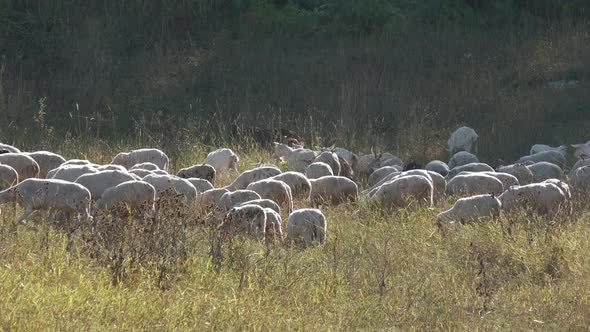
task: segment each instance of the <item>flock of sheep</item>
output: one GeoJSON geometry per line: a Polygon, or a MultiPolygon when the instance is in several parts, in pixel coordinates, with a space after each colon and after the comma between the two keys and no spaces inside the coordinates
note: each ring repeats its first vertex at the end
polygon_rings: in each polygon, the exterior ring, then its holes
{"type": "Polygon", "coordinates": [[[334,205],[357,201],[359,196],[376,203],[388,210],[426,206],[431,208],[445,196],[459,197],[451,208],[438,214],[436,221],[439,225],[444,223],[465,222],[483,217],[497,216],[502,212],[524,207],[550,217],[571,210],[571,188],[582,193],[590,188],[590,143],[572,145],[577,161],[566,177],[563,170],[566,164],[567,146],[534,145],[529,154],[513,164],[494,168],[479,161],[476,155],[478,134],[471,128],[461,127],[454,132],[448,141],[451,156],[448,163],[437,160],[431,161],[422,169],[415,163],[404,164],[402,160],[389,153],[357,155],[343,148],[331,148],[318,151],[303,148],[295,143],[287,144],[275,143],[273,156],[278,162],[285,163],[291,171],[283,172],[274,164],[261,164],[239,174],[238,170],[239,158],[231,149],[223,148],[210,152],[203,163],[181,169],[174,175],[169,174],[169,158],[159,149],[142,149],[118,154],[109,165],[100,165],[81,159],[66,160],[57,154],[45,151],[23,152],[10,145],[0,144],[0,204],[16,202],[25,209],[18,222],[23,223],[38,210],[50,210],[50,219],[58,222],[77,218],[72,222],[91,222],[95,214],[101,211],[114,214],[124,210],[139,218],[155,218],[160,200],[175,199],[183,208],[221,215],[218,229],[226,234],[239,233],[264,241],[288,241],[308,244],[325,242],[328,224],[319,207],[325,204],[334,205]],[[222,178],[228,178],[237,175],[226,187],[213,187],[222,178]],[[293,200],[298,200],[312,207],[293,210],[293,200]],[[284,238],[281,209],[286,209],[288,216],[284,238]],[[360,193],[358,183],[368,184],[360,193]]]}

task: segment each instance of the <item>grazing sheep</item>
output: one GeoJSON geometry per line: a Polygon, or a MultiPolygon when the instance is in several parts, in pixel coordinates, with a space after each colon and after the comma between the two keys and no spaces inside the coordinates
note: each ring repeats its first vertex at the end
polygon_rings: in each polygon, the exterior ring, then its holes
{"type": "Polygon", "coordinates": [[[281,210],[279,205],[274,201],[270,199],[255,199],[257,200],[252,200],[241,203],[236,206],[239,206],[251,204],[258,205],[264,208],[272,209],[273,210],[280,214],[281,210]]]}
{"type": "Polygon", "coordinates": [[[212,184],[214,184],[216,174],[216,170],[213,166],[206,164],[195,165],[190,167],[181,169],[177,174],[178,177],[183,178],[194,178],[203,179],[208,181],[212,184]]]}
{"type": "Polygon", "coordinates": [[[10,166],[8,165],[0,165],[0,190],[4,190],[11,187],[16,185],[19,181],[18,174],[16,170],[10,166]]]}
{"type": "Polygon", "coordinates": [[[563,169],[566,164],[566,159],[564,155],[560,152],[556,151],[544,151],[531,155],[521,157],[516,163],[525,163],[530,162],[534,163],[543,162],[543,161],[552,163],[557,165],[563,169]]]}
{"type": "Polygon", "coordinates": [[[263,208],[257,205],[245,205],[240,207],[234,207],[229,210],[219,228],[224,234],[234,234],[234,232],[240,233],[246,235],[254,236],[257,240],[261,241],[265,240],[266,228],[266,214],[263,208]]]}
{"type": "Polygon", "coordinates": [[[63,157],[57,154],[51,152],[45,151],[38,151],[34,152],[24,153],[36,161],[39,166],[39,178],[46,178],[49,171],[59,167],[61,165],[67,161],[63,157]]]}
{"type": "Polygon", "coordinates": [[[197,194],[197,190],[190,182],[185,179],[170,175],[151,174],[142,179],[144,181],[152,185],[156,190],[156,198],[160,199],[164,197],[168,198],[172,198],[178,194],[184,196],[187,207],[191,208],[196,201],[197,194]]]}
{"type": "Polygon", "coordinates": [[[313,160],[313,163],[320,162],[327,164],[330,168],[332,172],[332,175],[336,175],[340,174],[340,170],[341,166],[339,162],[338,157],[335,153],[326,151],[319,153],[319,155],[313,160]]]}
{"type": "Polygon", "coordinates": [[[414,208],[422,202],[426,202],[429,208],[433,206],[433,181],[421,175],[402,175],[395,178],[395,179],[380,186],[373,196],[373,199],[379,201],[382,207],[386,209],[391,209],[411,207],[414,208]]]}
{"type": "Polygon", "coordinates": [[[213,189],[214,187],[208,180],[200,178],[187,178],[187,182],[188,181],[194,186],[198,193],[199,192],[204,192],[208,190],[213,189]]]}
{"type": "Polygon", "coordinates": [[[153,171],[142,169],[132,169],[127,172],[134,175],[136,175],[141,178],[143,178],[149,175],[154,174],[153,171]]]}
{"type": "Polygon", "coordinates": [[[48,172],[47,177],[48,178],[73,182],[82,175],[87,174],[98,173],[99,171],[92,166],[84,165],[62,165],[55,169],[48,172]]]}
{"type": "Polygon", "coordinates": [[[221,199],[225,193],[229,193],[229,190],[222,188],[218,188],[214,189],[211,189],[197,195],[197,203],[200,208],[206,211],[210,211],[212,209],[216,207],[221,207],[221,199]]]}
{"type": "Polygon", "coordinates": [[[307,166],[305,170],[305,176],[309,179],[316,179],[325,176],[331,176],[335,174],[333,172],[329,165],[323,162],[313,162],[313,163],[307,166]]]}
{"type": "Polygon", "coordinates": [[[333,147],[329,148],[324,148],[320,150],[323,151],[327,151],[335,153],[338,157],[345,160],[348,164],[352,166],[355,165],[358,160],[358,157],[352,152],[346,149],[337,147],[333,147]]]}
{"type": "Polygon", "coordinates": [[[562,206],[565,204],[567,199],[563,191],[556,184],[543,182],[519,186],[514,186],[505,191],[499,198],[502,204],[502,208],[507,211],[526,206],[532,208],[539,214],[553,216],[557,214],[562,206]]]}
{"type": "Polygon", "coordinates": [[[222,195],[219,202],[219,206],[222,210],[227,211],[236,206],[247,201],[257,200],[261,198],[259,194],[251,190],[247,190],[237,190],[232,192],[228,192],[222,195]]]}
{"type": "Polygon", "coordinates": [[[40,168],[38,164],[34,159],[27,155],[23,153],[8,153],[0,155],[0,164],[4,164],[10,166],[16,170],[19,176],[19,182],[29,178],[38,178],[39,174],[40,168]]]}
{"type": "Polygon", "coordinates": [[[453,132],[450,137],[448,141],[448,149],[451,155],[453,155],[460,151],[463,151],[471,153],[473,152],[477,153],[477,142],[478,136],[476,132],[472,128],[466,127],[460,127],[453,132]]]}
{"type": "Polygon", "coordinates": [[[503,189],[503,185],[501,181],[490,175],[479,173],[472,173],[466,174],[457,175],[447,183],[446,191],[448,195],[452,195],[461,194],[470,196],[487,194],[491,193],[498,194],[502,193],[503,189]]]}
{"type": "Polygon", "coordinates": [[[247,190],[251,190],[259,194],[261,198],[266,199],[270,199],[274,201],[283,207],[287,207],[288,214],[291,213],[293,209],[293,203],[291,191],[290,187],[284,182],[277,180],[267,179],[254,182],[247,186],[247,190]]]}
{"type": "Polygon", "coordinates": [[[156,189],[150,184],[143,181],[127,181],[105,190],[100,198],[96,202],[96,207],[99,209],[108,210],[116,208],[121,204],[127,205],[132,211],[142,213],[144,212],[152,216],[155,211],[155,207],[154,203],[156,198],[156,189]]]}
{"type": "Polygon", "coordinates": [[[376,169],[381,167],[381,154],[368,154],[360,157],[356,164],[356,168],[353,168],[357,176],[365,178],[369,176],[376,169]]]}
{"type": "Polygon", "coordinates": [[[130,173],[118,171],[116,170],[114,171],[110,171],[100,171],[96,173],[90,173],[84,174],[77,178],[74,182],[86,187],[90,191],[92,199],[95,201],[99,199],[102,195],[106,189],[113,187],[121,183],[136,180],[130,173]]]}
{"type": "Polygon", "coordinates": [[[140,149],[127,152],[121,152],[115,157],[111,163],[115,165],[120,165],[128,169],[132,167],[137,164],[145,163],[146,162],[150,162],[158,166],[162,170],[168,171],[169,159],[165,153],[158,149],[140,149]]]}
{"type": "Polygon", "coordinates": [[[529,184],[533,182],[533,174],[531,170],[525,165],[521,164],[512,164],[514,165],[502,166],[497,169],[498,173],[499,172],[510,174],[514,176],[518,179],[520,185],[524,185],[529,184]]]}
{"type": "Polygon", "coordinates": [[[237,177],[230,185],[225,188],[231,191],[242,189],[244,189],[251,183],[278,175],[282,173],[280,169],[273,167],[262,167],[249,170],[244,172],[237,177]]]}
{"type": "Polygon", "coordinates": [[[530,155],[536,154],[545,151],[555,151],[560,153],[564,156],[567,156],[567,149],[568,149],[567,145],[562,145],[558,147],[552,147],[548,145],[540,144],[536,144],[532,146],[530,151],[530,155]]]}
{"type": "Polygon", "coordinates": [[[155,164],[151,162],[144,162],[142,163],[136,164],[129,168],[130,172],[132,170],[140,169],[138,170],[146,170],[151,171],[160,170],[160,167],[155,164]]]}
{"type": "Polygon", "coordinates": [[[286,183],[291,189],[292,194],[294,198],[310,199],[309,198],[311,191],[311,184],[308,178],[304,175],[302,173],[289,171],[269,178],[272,179],[282,181],[286,183]]]}
{"type": "Polygon", "coordinates": [[[0,143],[0,148],[1,150],[5,150],[9,152],[10,153],[21,153],[21,151],[17,148],[13,146],[6,144],[0,143]]]}
{"type": "Polygon", "coordinates": [[[357,184],[348,178],[337,176],[326,176],[316,179],[310,180],[312,186],[310,196],[311,201],[314,206],[318,206],[324,202],[329,202],[333,205],[337,205],[345,202],[349,200],[355,202],[358,197],[358,188],[357,184]]]}
{"type": "Polygon", "coordinates": [[[442,199],[445,195],[446,191],[446,181],[444,177],[438,173],[437,172],[427,171],[432,181],[433,187],[433,199],[434,201],[438,201],[442,199]]]}
{"type": "Polygon", "coordinates": [[[387,176],[394,173],[401,174],[401,173],[396,167],[392,166],[384,166],[372,172],[367,181],[368,186],[373,186],[387,176]]]}
{"type": "Polygon", "coordinates": [[[128,172],[126,168],[120,165],[107,164],[105,165],[99,165],[95,167],[98,171],[115,171],[128,172]]]}
{"type": "Polygon", "coordinates": [[[312,244],[317,243],[322,244],[326,241],[327,235],[327,222],[325,217],[321,211],[316,209],[299,209],[290,214],[287,223],[287,241],[294,243],[312,244]]]}
{"type": "Polygon", "coordinates": [[[581,167],[588,165],[590,165],[590,159],[580,159],[579,161],[578,159],[572,168],[569,173],[569,174],[570,179],[573,175],[575,170],[581,167]]]}
{"type": "Polygon", "coordinates": [[[447,179],[451,179],[458,174],[462,172],[494,172],[494,169],[490,166],[484,163],[470,163],[464,165],[455,167],[449,171],[448,176],[447,174],[447,179]]]}
{"type": "Polygon", "coordinates": [[[265,239],[267,243],[272,243],[283,242],[282,221],[281,214],[270,208],[263,208],[266,216],[266,230],[265,239]]]}
{"type": "Polygon", "coordinates": [[[548,179],[562,179],[564,175],[562,169],[558,166],[552,163],[546,162],[540,162],[527,166],[526,166],[531,172],[533,176],[532,182],[542,182],[548,179]]]}
{"type": "Polygon", "coordinates": [[[494,177],[501,181],[503,185],[503,191],[507,190],[510,186],[519,185],[520,185],[519,181],[518,180],[514,175],[506,173],[500,172],[483,172],[483,174],[486,174],[494,177]]]}
{"type": "Polygon", "coordinates": [[[282,159],[286,161],[289,166],[292,170],[300,172],[304,172],[305,168],[312,163],[317,156],[317,152],[307,149],[300,148],[298,149],[294,149],[285,144],[275,142],[274,145],[273,158],[281,160],[282,159]]]}
{"type": "Polygon", "coordinates": [[[238,174],[238,167],[239,157],[230,149],[226,148],[223,148],[210,152],[205,159],[204,164],[207,164],[213,167],[216,171],[216,175],[223,176],[227,176],[232,171],[238,174]]]}
{"type": "Polygon", "coordinates": [[[398,157],[390,153],[385,152],[381,154],[380,159],[380,167],[389,166],[398,166],[403,168],[405,165],[404,161],[398,157]]]}
{"type": "Polygon", "coordinates": [[[68,166],[72,165],[81,166],[87,165],[90,166],[94,166],[94,164],[87,160],[77,159],[70,159],[72,160],[68,160],[61,164],[61,166],[68,166]]]}
{"type": "Polygon", "coordinates": [[[439,224],[445,222],[459,222],[463,223],[475,220],[482,217],[499,217],[502,205],[500,200],[493,195],[485,194],[487,195],[477,195],[458,199],[450,209],[442,212],[437,216],[436,221],[439,224]]]}
{"type": "Polygon", "coordinates": [[[479,163],[479,159],[474,155],[468,152],[464,151],[459,151],[453,155],[449,161],[448,166],[451,169],[456,168],[454,167],[466,165],[472,163],[479,163]]]}
{"type": "Polygon", "coordinates": [[[369,197],[373,197],[376,192],[380,186],[397,178],[402,176],[411,175],[419,175],[424,177],[428,179],[434,185],[432,178],[429,171],[418,169],[413,170],[405,171],[399,174],[395,173],[392,173],[386,176],[374,185],[368,189],[362,192],[364,194],[368,194],[369,197]]]}
{"type": "MultiPolygon", "coordinates": [[[[558,179],[548,179],[542,182],[545,183],[550,183],[555,185],[561,189],[565,196],[568,203],[570,203],[572,196],[570,188],[566,183],[558,179]]],[[[571,204],[570,204],[569,211],[571,214],[571,204]]]]}
{"type": "Polygon", "coordinates": [[[574,170],[570,180],[571,185],[578,191],[586,192],[590,190],[590,165],[580,167],[574,170]]]}
{"type": "Polygon", "coordinates": [[[61,180],[47,179],[26,179],[15,186],[0,192],[0,204],[17,201],[24,209],[23,215],[19,217],[18,222],[22,223],[37,210],[59,210],[68,213],[77,212],[79,221],[89,221],[93,218],[89,215],[91,196],[89,191],[81,185],[61,180]]]}
{"type": "Polygon", "coordinates": [[[354,172],[351,165],[344,159],[342,157],[338,156],[338,158],[341,168],[340,166],[340,171],[339,176],[343,176],[352,179],[354,172]]]}
{"type": "Polygon", "coordinates": [[[571,146],[575,149],[574,154],[574,156],[578,159],[586,159],[590,158],[590,141],[588,141],[588,142],[580,144],[571,144],[571,146]]]}
{"type": "Polygon", "coordinates": [[[448,165],[442,161],[438,160],[434,160],[430,162],[425,166],[425,170],[432,171],[438,173],[444,177],[449,173],[450,169],[448,165]]]}

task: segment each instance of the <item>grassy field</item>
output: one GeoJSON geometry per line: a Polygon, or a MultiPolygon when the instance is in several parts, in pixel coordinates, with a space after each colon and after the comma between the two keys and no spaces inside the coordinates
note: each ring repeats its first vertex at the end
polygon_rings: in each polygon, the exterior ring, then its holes
{"type": "MultiPolygon", "coordinates": [[[[328,239],[325,245],[305,249],[237,240],[218,246],[203,216],[196,212],[164,215],[157,231],[147,232],[147,227],[125,220],[115,220],[118,224],[82,226],[73,235],[71,244],[60,226],[44,224],[41,216],[34,220],[34,226],[20,226],[13,232],[14,212],[11,206],[2,206],[0,233],[0,330],[378,330],[587,330],[590,326],[590,227],[586,209],[577,208],[574,216],[551,222],[522,213],[440,231],[433,222],[434,215],[452,204],[451,200],[439,203],[434,210],[386,212],[362,200],[356,204],[322,209],[328,219],[328,239]],[[110,234],[112,238],[96,238],[97,234],[110,234]]],[[[85,157],[97,162],[108,162],[118,147],[67,142],[54,149],[68,157],[85,157]]],[[[173,169],[202,160],[206,153],[204,147],[188,147],[173,164],[173,169]]],[[[270,152],[256,150],[244,151],[235,146],[241,157],[240,169],[245,170],[251,162],[270,161],[270,152]]],[[[307,206],[308,202],[296,202],[297,207],[307,206]]]]}

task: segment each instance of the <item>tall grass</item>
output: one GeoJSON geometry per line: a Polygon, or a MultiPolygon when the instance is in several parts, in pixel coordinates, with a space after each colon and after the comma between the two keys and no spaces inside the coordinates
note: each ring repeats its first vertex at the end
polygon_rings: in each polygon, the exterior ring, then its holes
{"type": "MultiPolygon", "coordinates": [[[[583,200],[573,216],[549,221],[522,212],[476,223],[439,230],[433,222],[436,213],[450,206],[451,200],[440,203],[434,210],[387,212],[365,202],[343,206],[322,208],[328,220],[328,240],[324,245],[305,249],[282,245],[265,245],[249,240],[234,239],[231,243],[223,242],[219,250],[209,227],[210,218],[195,210],[187,213],[161,213],[154,223],[126,218],[97,217],[95,227],[82,225],[70,235],[58,224],[50,224],[42,215],[33,219],[32,226],[18,226],[16,233],[12,229],[17,211],[5,205],[0,216],[0,309],[0,328],[7,330],[57,329],[62,330],[96,329],[285,330],[475,330],[584,330],[590,325],[590,278],[588,211],[583,200]]],[[[85,156],[97,162],[109,161],[117,150],[103,145],[70,141],[62,145],[62,152],[70,157],[85,156]]],[[[174,162],[173,170],[201,160],[206,149],[200,146],[182,154],[182,162],[174,162]]],[[[241,170],[255,161],[271,161],[268,152],[253,150],[241,153],[241,170]]],[[[296,202],[297,207],[307,206],[308,202],[296,202]]]]}

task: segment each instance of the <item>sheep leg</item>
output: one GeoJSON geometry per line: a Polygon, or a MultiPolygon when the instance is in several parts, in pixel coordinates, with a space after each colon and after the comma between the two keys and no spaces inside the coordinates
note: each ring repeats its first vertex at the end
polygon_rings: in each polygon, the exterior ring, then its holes
{"type": "Polygon", "coordinates": [[[26,219],[36,212],[36,210],[33,210],[29,208],[26,208],[25,212],[23,214],[16,222],[24,225],[26,225],[26,219]]]}

